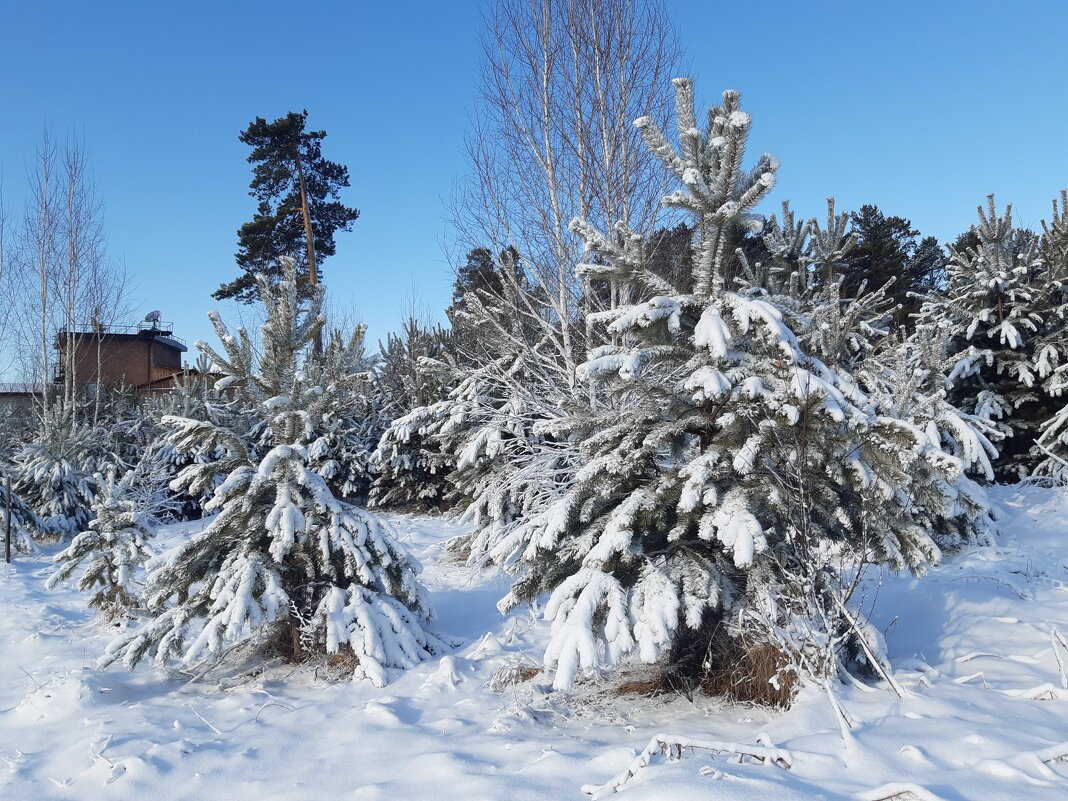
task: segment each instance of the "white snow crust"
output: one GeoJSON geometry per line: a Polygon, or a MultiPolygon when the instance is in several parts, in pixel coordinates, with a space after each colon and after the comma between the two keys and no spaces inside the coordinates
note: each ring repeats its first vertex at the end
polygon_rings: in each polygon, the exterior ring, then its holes
{"type": "MultiPolygon", "coordinates": [[[[648,666],[622,667],[599,683],[580,676],[570,693],[555,691],[546,672],[521,680],[542,664],[550,627],[541,614],[521,610],[502,618],[495,605],[508,583],[492,573],[472,577],[464,565],[444,559],[443,543],[464,529],[441,519],[399,516],[392,521],[425,568],[424,576],[439,616],[438,631],[457,648],[395,675],[384,690],[367,681],[325,681],[322,667],[271,663],[214,671],[194,681],[144,664],[133,672],[93,668],[114,629],[96,622],[83,597],[67,585],[47,593],[42,585],[52,570],[49,548],[0,566],[0,799],[111,799],[275,801],[433,798],[437,801],[579,799],[619,793],[624,801],[917,799],[921,801],[1011,801],[1068,797],[1068,490],[1021,486],[993,488],[1002,534],[996,543],[949,555],[923,579],[888,575],[867,589],[876,636],[884,637],[896,681],[907,691],[901,700],[882,683],[838,686],[839,705],[854,725],[844,732],[824,689],[805,688],[787,713],[733,706],[711,698],[619,696],[611,688],[624,678],[647,675],[648,666]]],[[[717,536],[735,537],[734,558],[743,563],[760,539],[742,520],[717,536]]],[[[652,616],[636,634],[642,648],[664,637],[652,616]]],[[[194,523],[161,529],[164,544],[189,536],[194,523]]]]}

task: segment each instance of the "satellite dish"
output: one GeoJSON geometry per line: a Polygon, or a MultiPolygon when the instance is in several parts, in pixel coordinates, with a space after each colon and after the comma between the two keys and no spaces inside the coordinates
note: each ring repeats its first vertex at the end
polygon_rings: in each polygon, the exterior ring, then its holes
{"type": "Polygon", "coordinates": [[[145,322],[158,323],[161,319],[161,311],[157,310],[153,310],[146,315],[144,319],[145,322]]]}

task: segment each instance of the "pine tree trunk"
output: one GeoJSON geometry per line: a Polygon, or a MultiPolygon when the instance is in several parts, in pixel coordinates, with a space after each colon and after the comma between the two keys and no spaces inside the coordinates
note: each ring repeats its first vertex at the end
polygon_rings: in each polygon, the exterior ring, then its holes
{"type": "Polygon", "coordinates": [[[312,287],[317,286],[317,271],[314,248],[314,242],[309,210],[305,182],[300,158],[298,150],[295,154],[295,163],[301,199],[301,207],[306,238],[309,269],[309,280],[312,287]]]}
{"type": "MultiPolygon", "coordinates": [[[[314,291],[318,283],[314,247],[314,241],[307,196],[306,187],[300,158],[299,149],[295,154],[295,162],[301,198],[301,207],[306,238],[309,269],[309,282],[314,294],[314,291]]],[[[323,340],[321,331],[316,335],[313,345],[313,354],[317,357],[321,355],[323,348],[323,340]]]]}

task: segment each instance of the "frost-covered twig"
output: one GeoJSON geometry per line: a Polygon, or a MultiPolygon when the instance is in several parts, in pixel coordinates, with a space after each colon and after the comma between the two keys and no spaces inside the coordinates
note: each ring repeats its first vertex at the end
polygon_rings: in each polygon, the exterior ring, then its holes
{"type": "Polygon", "coordinates": [[[766,744],[754,746],[724,741],[701,740],[657,733],[650,741],[642,753],[635,758],[627,768],[603,785],[583,785],[582,792],[597,798],[617,792],[643,769],[649,765],[653,756],[666,753],[670,761],[676,761],[681,758],[683,749],[698,749],[708,751],[713,754],[734,754],[742,761],[747,757],[752,761],[762,764],[771,764],[784,769],[791,769],[794,760],[790,752],[774,747],[764,734],[760,739],[766,744]]]}
{"type": "Polygon", "coordinates": [[[1058,648],[1058,643],[1068,654],[1068,643],[1060,633],[1055,626],[1051,631],[1051,647],[1056,660],[1061,677],[1061,686],[1068,690],[1068,671],[1058,648]]]}
{"type": "Polygon", "coordinates": [[[823,686],[829,701],[835,714],[844,746],[845,752],[847,757],[853,751],[855,744],[851,729],[855,723],[841,705],[829,681],[824,679],[823,686]]]}
{"type": "Polygon", "coordinates": [[[1043,701],[1056,700],[1059,698],[1056,687],[1048,681],[1034,687],[1025,689],[1018,689],[1001,690],[1000,692],[1009,697],[1043,701]]]}
{"type": "Polygon", "coordinates": [[[903,698],[909,695],[906,689],[895,681],[889,668],[883,665],[882,660],[875,655],[867,642],[863,632],[856,621],[836,594],[832,593],[831,596],[839,607],[841,614],[855,634],[858,643],[864,652],[870,664],[887,683],[899,698],[903,698]]]}
{"type": "Polygon", "coordinates": [[[190,676],[186,683],[188,685],[196,683],[201,680],[225,661],[230,654],[246,645],[243,641],[231,645],[221,652],[216,659],[207,663],[201,670],[194,672],[180,670],[176,671],[182,675],[190,676]]]}
{"type": "Polygon", "coordinates": [[[983,580],[992,582],[999,586],[1002,586],[1012,591],[1020,600],[1029,600],[1029,596],[1022,592],[1021,590],[1011,583],[993,576],[975,575],[969,575],[956,578],[948,579],[947,583],[960,581],[983,580]]]}
{"type": "Polygon", "coordinates": [[[993,652],[975,651],[961,656],[954,659],[954,662],[958,663],[964,663],[979,658],[995,658],[999,659],[1003,658],[1002,655],[993,652]]]}
{"type": "Polygon", "coordinates": [[[34,684],[36,689],[42,689],[44,685],[37,681],[38,680],[21,666],[17,666],[19,670],[31,680],[34,684]]]}
{"type": "Polygon", "coordinates": [[[265,709],[271,707],[279,707],[291,712],[295,711],[295,707],[286,703],[273,700],[267,700],[259,709],[254,719],[255,721],[259,720],[260,716],[265,709]]]}
{"type": "Polygon", "coordinates": [[[985,679],[984,673],[980,671],[969,675],[958,677],[953,679],[953,684],[964,684],[979,679],[981,680],[985,689],[990,689],[985,679]]]}
{"type": "Polygon", "coordinates": [[[1068,462],[1058,456],[1042,445],[1040,440],[1034,443],[1036,447],[1050,458],[1058,463],[1064,468],[1068,468],[1068,462]]]}
{"type": "MultiPolygon", "coordinates": [[[[104,762],[110,769],[115,769],[115,763],[106,757],[105,757],[95,749],[91,743],[87,746],[91,756],[96,760],[104,762]]],[[[99,751],[103,751],[109,742],[105,742],[105,745],[99,751]]],[[[109,735],[108,741],[110,741],[110,737],[109,735]]]]}
{"type": "Polygon", "coordinates": [[[185,706],[199,719],[215,733],[219,735],[224,733],[218,729],[205,718],[190,704],[186,702],[185,706]]]}

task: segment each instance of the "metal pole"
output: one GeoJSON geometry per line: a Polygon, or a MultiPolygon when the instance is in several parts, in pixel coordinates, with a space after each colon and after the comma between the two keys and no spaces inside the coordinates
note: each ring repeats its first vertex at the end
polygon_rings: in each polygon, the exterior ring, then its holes
{"type": "Polygon", "coordinates": [[[12,501],[10,475],[6,475],[6,521],[5,544],[5,562],[10,564],[11,560],[12,513],[12,501]]]}

